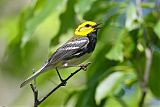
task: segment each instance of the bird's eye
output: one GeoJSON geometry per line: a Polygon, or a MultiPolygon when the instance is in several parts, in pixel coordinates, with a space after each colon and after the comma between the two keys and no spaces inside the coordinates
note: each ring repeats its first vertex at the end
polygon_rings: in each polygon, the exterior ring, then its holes
{"type": "Polygon", "coordinates": [[[85,27],[90,27],[92,25],[86,24],[85,27]]]}

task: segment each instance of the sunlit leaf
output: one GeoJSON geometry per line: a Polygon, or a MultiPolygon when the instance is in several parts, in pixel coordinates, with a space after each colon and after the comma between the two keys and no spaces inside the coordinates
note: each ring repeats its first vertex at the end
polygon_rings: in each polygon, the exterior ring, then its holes
{"type": "Polygon", "coordinates": [[[88,74],[87,77],[88,79],[87,84],[87,88],[85,90],[81,91],[80,96],[78,98],[77,102],[76,107],[84,107],[86,105],[90,106],[88,107],[92,107],[96,106],[95,96],[93,95],[95,95],[95,91],[98,84],[100,78],[102,78],[102,76],[106,76],[105,77],[112,73],[114,71],[108,70],[106,70],[112,66],[112,65],[116,64],[110,61],[105,59],[104,57],[105,51],[104,53],[102,49],[99,53],[99,54],[96,59],[95,62],[96,63],[91,64],[91,65],[88,70],[88,74]],[[102,57],[98,57],[99,55],[102,57]],[[98,66],[93,65],[95,64],[98,66]],[[105,71],[107,72],[104,72],[105,71]]]}
{"type": "MultiPolygon", "coordinates": [[[[56,6],[61,2],[58,1],[46,0],[46,2],[43,2],[44,4],[42,9],[41,12],[38,12],[40,13],[35,15],[25,22],[26,23],[25,28],[25,30],[22,37],[22,42],[21,47],[24,47],[27,42],[28,42],[32,35],[32,34],[40,23],[48,16],[50,15],[53,10],[56,10],[56,6]]],[[[40,3],[39,1],[38,3],[40,3]]]]}
{"type": "Polygon", "coordinates": [[[154,30],[160,40],[160,21],[159,21],[154,28],[154,30]]]}
{"type": "Polygon", "coordinates": [[[59,43],[59,39],[61,35],[67,33],[68,30],[75,27],[76,23],[76,19],[75,15],[76,17],[74,7],[76,3],[76,0],[68,0],[66,6],[65,10],[60,16],[60,27],[58,33],[55,35],[57,36],[55,36],[51,39],[50,46],[53,46],[58,44],[59,43]]]}
{"type": "Polygon", "coordinates": [[[116,72],[114,73],[113,73],[108,77],[100,83],[96,89],[95,100],[96,98],[96,103],[99,104],[100,104],[101,100],[105,98],[107,96],[112,94],[112,91],[113,93],[116,86],[118,82],[119,84],[119,82],[122,78],[124,75],[124,73],[120,72],[116,72]]]}
{"type": "Polygon", "coordinates": [[[126,27],[128,30],[132,30],[138,27],[139,27],[139,22],[142,22],[142,19],[137,15],[137,11],[136,8],[137,8],[135,4],[131,3],[127,6],[126,11],[127,11],[126,14],[126,20],[125,24],[126,22],[126,27]]]}
{"type": "MultiPolygon", "coordinates": [[[[124,67],[125,68],[118,66],[114,66],[116,67],[110,68],[114,71],[119,71],[117,72],[115,72],[111,74],[105,78],[100,83],[97,87],[96,90],[95,94],[95,98],[96,102],[98,105],[101,104],[104,99],[109,97],[111,96],[115,96],[116,98],[117,96],[118,103],[119,102],[123,104],[124,103],[120,101],[122,100],[119,100],[118,99],[120,99],[125,95],[125,90],[123,89],[126,89],[132,86],[135,82],[137,78],[137,77],[133,69],[131,70],[132,69],[127,69],[124,67]],[[118,70],[122,70],[122,72],[118,72],[120,71],[118,70]]],[[[108,103],[108,100],[107,101],[108,103]]]]}

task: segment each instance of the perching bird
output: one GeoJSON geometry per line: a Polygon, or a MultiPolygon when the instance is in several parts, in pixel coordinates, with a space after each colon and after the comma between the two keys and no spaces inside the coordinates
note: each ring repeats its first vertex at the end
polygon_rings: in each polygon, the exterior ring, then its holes
{"type": "Polygon", "coordinates": [[[58,69],[59,68],[64,68],[77,66],[83,62],[90,57],[93,52],[95,48],[97,39],[96,38],[98,29],[100,29],[99,25],[101,24],[97,24],[94,22],[90,21],[86,21],[78,26],[78,28],[74,31],[75,35],[64,44],[56,50],[56,52],[52,54],[52,55],[44,65],[36,72],[24,81],[20,86],[21,87],[22,87],[28,83],[29,83],[35,78],[46,71],[47,69],[52,68],[52,69],[54,68],[58,69]]]}

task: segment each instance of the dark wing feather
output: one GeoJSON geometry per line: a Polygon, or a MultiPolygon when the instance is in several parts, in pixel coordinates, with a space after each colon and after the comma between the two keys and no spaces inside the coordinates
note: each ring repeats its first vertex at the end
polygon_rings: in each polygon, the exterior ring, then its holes
{"type": "Polygon", "coordinates": [[[71,56],[75,53],[82,49],[82,48],[86,47],[89,42],[89,41],[88,37],[84,37],[76,38],[75,37],[73,38],[64,44],[64,45],[57,49],[57,51],[52,55],[48,61],[48,65],[53,65],[58,62],[64,59],[66,59],[71,56]]]}

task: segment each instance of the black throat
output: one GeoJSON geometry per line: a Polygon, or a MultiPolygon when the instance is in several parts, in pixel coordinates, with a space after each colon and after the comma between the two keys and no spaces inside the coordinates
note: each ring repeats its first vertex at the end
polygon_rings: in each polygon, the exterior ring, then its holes
{"type": "Polygon", "coordinates": [[[97,39],[96,34],[97,36],[97,30],[87,35],[88,39],[89,37],[89,42],[87,46],[87,51],[86,49],[87,53],[93,52],[91,51],[94,51],[96,45],[97,39]]]}

